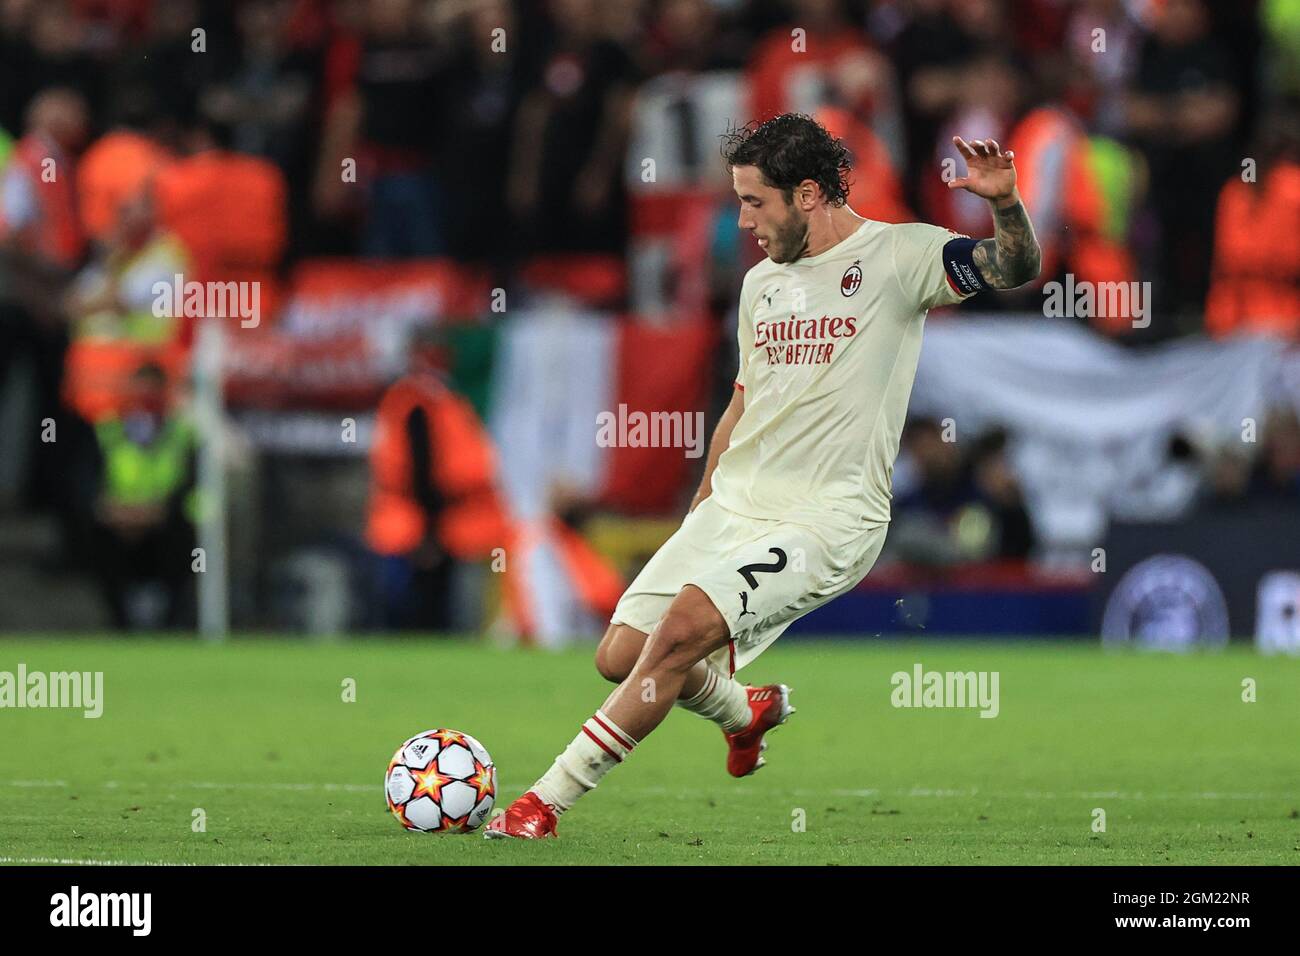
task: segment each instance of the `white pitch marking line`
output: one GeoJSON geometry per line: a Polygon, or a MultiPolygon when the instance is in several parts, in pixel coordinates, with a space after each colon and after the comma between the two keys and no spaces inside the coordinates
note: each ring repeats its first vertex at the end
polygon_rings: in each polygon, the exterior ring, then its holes
{"type": "MultiPolygon", "coordinates": [[[[1086,791],[1064,792],[1038,791],[982,791],[976,788],[957,789],[912,787],[887,790],[868,788],[814,790],[803,788],[785,792],[801,796],[973,798],[1050,800],[1067,799],[1196,800],[1300,800],[1298,793],[1220,792],[1213,791],[1179,793],[1132,791],[1086,791]]],[[[187,788],[222,790],[261,790],[305,792],[383,793],[383,784],[260,782],[170,781],[105,781],[100,786],[111,789],[167,787],[177,789],[187,788]]],[[[724,789],[743,795],[753,792],[745,787],[714,788],[623,787],[621,792],[644,795],[679,796],[713,795],[724,789]]],[[[25,788],[70,788],[72,784],[61,780],[15,780],[0,782],[4,785],[25,788]]],[[[518,786],[500,783],[500,792],[518,790],[518,786]]]]}
{"type": "Polygon", "coordinates": [[[204,789],[264,789],[298,791],[314,791],[321,790],[329,792],[383,792],[383,783],[367,784],[309,783],[274,783],[252,782],[231,783],[211,782],[190,782],[188,786],[204,789]]]}
{"type": "Polygon", "coordinates": [[[0,857],[0,864],[32,865],[93,866],[193,866],[201,864],[187,863],[177,863],[154,861],[132,861],[98,860],[42,857],[0,857]]]}
{"type": "MultiPolygon", "coordinates": [[[[124,789],[161,786],[172,788],[188,787],[202,789],[262,789],[312,792],[321,790],[329,792],[383,792],[383,783],[366,784],[312,783],[266,782],[167,781],[163,783],[147,781],[124,782],[111,780],[102,782],[100,786],[106,789],[124,789]]],[[[24,780],[20,781],[2,781],[2,785],[25,788],[72,788],[72,784],[62,780],[24,780]]]]}
{"type": "Polygon", "coordinates": [[[69,786],[66,781],[58,780],[13,780],[11,781],[6,781],[5,785],[14,787],[25,788],[56,788],[69,786]]]}
{"type": "MultiPolygon", "coordinates": [[[[1300,798],[1300,794],[1290,793],[1230,792],[1189,792],[1185,793],[1105,791],[1069,792],[1027,791],[981,791],[977,789],[946,789],[912,788],[889,791],[889,795],[905,797],[968,798],[982,797],[998,799],[1102,799],[1217,800],[1239,799],[1244,800],[1291,800],[1300,798]]],[[[880,796],[885,792],[878,789],[837,789],[821,791],[803,789],[794,791],[799,796],[823,794],[843,796],[871,797],[880,796]]]]}

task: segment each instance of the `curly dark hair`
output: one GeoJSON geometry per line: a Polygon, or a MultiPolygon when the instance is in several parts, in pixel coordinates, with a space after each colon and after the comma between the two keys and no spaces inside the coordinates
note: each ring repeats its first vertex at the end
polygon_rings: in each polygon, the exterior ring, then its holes
{"type": "Polygon", "coordinates": [[[753,165],[761,172],[766,183],[783,191],[787,204],[791,203],[794,187],[807,178],[819,184],[830,206],[842,206],[846,202],[851,184],[849,177],[852,167],[849,151],[841,139],[835,138],[819,123],[809,116],[796,113],[784,113],[763,121],[753,121],[742,127],[729,129],[722,137],[721,153],[728,166],[753,165]]]}

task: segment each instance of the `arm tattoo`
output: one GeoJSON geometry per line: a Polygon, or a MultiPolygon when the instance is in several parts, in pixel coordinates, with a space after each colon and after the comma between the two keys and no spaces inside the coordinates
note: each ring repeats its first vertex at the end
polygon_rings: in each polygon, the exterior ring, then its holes
{"type": "Polygon", "coordinates": [[[1041,265],[1041,250],[1034,234],[1033,226],[1022,203],[1017,202],[1008,208],[994,208],[995,238],[980,240],[973,251],[972,258],[981,275],[990,286],[997,289],[1010,289],[1023,285],[1038,276],[1041,265]]]}

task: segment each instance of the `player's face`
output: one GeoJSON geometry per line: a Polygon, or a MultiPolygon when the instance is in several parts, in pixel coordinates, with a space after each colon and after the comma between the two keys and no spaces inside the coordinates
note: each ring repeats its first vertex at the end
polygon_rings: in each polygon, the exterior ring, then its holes
{"type": "Polygon", "coordinates": [[[740,202],[739,228],[749,231],[772,262],[782,263],[794,261],[802,254],[807,242],[808,216],[800,211],[796,205],[787,201],[782,190],[766,184],[756,166],[737,166],[732,168],[733,186],[740,202]]]}

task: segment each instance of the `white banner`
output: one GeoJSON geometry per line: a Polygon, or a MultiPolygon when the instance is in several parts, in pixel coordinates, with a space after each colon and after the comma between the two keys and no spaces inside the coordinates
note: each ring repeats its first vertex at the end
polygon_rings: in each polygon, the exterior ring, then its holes
{"type": "Polygon", "coordinates": [[[613,407],[617,358],[618,327],[612,316],[576,310],[563,304],[523,310],[503,322],[494,372],[489,428],[499,453],[501,481],[514,514],[530,521],[547,513],[549,492],[556,481],[592,495],[598,491],[607,452],[596,444],[597,415],[613,407]]]}
{"type": "Polygon", "coordinates": [[[1234,442],[1243,454],[1253,455],[1270,406],[1286,399],[1300,408],[1300,351],[1272,338],[1186,339],[1158,346],[1129,348],[1101,338],[1072,321],[1038,317],[966,317],[932,320],[927,328],[911,404],[911,416],[953,421],[959,443],[971,440],[990,427],[1002,426],[1010,433],[1009,449],[1037,530],[1048,552],[1078,555],[1100,545],[1109,518],[1174,519],[1190,507],[1201,477],[1195,464],[1170,461],[1169,440],[1181,434],[1199,448],[1225,447],[1234,442]]]}

